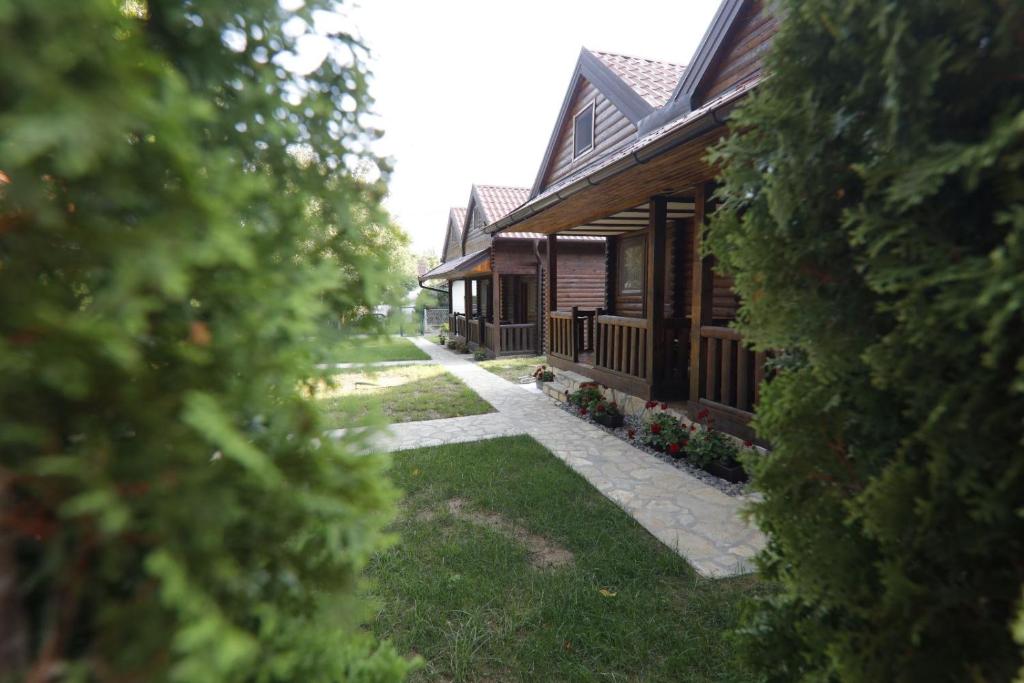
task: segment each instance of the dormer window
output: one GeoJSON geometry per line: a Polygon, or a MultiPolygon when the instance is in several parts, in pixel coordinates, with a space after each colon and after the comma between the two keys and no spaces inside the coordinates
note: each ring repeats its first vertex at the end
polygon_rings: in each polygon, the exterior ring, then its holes
{"type": "Polygon", "coordinates": [[[573,158],[579,158],[594,148],[595,103],[592,102],[574,116],[573,139],[573,158]]]}

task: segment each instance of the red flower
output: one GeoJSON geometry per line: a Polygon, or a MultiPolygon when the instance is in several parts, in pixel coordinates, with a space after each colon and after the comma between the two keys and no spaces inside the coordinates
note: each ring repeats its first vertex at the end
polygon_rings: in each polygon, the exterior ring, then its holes
{"type": "Polygon", "coordinates": [[[705,408],[698,412],[697,417],[699,420],[703,420],[709,416],[709,411],[705,408]]]}
{"type": "Polygon", "coordinates": [[[645,403],[645,408],[648,409],[653,408],[656,404],[656,402],[650,400],[645,403]]]}
{"type": "Polygon", "coordinates": [[[580,408],[580,413],[581,415],[585,415],[588,413],[588,409],[584,406],[580,408]]]}
{"type": "Polygon", "coordinates": [[[680,449],[680,445],[677,443],[673,443],[668,446],[669,453],[674,455],[679,453],[680,449]]]}
{"type": "Polygon", "coordinates": [[[666,410],[668,409],[668,405],[667,402],[662,402],[661,404],[661,408],[662,410],[666,410]]]}
{"type": "Polygon", "coordinates": [[[600,413],[602,413],[606,411],[606,407],[603,403],[599,403],[596,407],[596,408],[595,412],[600,413]]]}
{"type": "Polygon", "coordinates": [[[691,432],[695,432],[696,430],[696,426],[691,424],[689,428],[690,433],[691,432]]]}
{"type": "Polygon", "coordinates": [[[629,439],[633,439],[635,437],[636,431],[635,429],[628,429],[627,431],[627,435],[629,439]]]}
{"type": "Polygon", "coordinates": [[[661,431],[661,425],[657,423],[652,423],[650,427],[650,429],[651,433],[656,434],[660,433],[661,431]]]}
{"type": "Polygon", "coordinates": [[[743,444],[746,448],[752,448],[754,443],[750,440],[745,440],[743,444]]]}

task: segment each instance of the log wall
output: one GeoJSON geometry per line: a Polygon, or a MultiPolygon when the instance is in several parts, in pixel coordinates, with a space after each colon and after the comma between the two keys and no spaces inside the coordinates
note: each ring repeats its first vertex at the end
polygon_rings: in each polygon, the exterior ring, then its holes
{"type": "Polygon", "coordinates": [[[541,190],[587,165],[632,141],[635,137],[637,129],[607,98],[585,79],[581,78],[577,86],[566,118],[558,135],[557,141],[542,185],[541,190]],[[591,102],[595,102],[594,149],[573,160],[573,128],[575,115],[591,102]]]}

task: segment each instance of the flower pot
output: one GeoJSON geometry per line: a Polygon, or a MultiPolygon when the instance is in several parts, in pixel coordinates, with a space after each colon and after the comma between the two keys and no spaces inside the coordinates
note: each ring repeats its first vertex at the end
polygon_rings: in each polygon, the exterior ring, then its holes
{"type": "Polygon", "coordinates": [[[741,483],[748,481],[748,476],[741,464],[734,462],[728,463],[712,462],[702,467],[708,473],[732,483],[741,483]]]}
{"type": "Polygon", "coordinates": [[[613,428],[618,428],[623,426],[623,416],[620,414],[599,413],[601,414],[593,414],[594,421],[606,427],[613,428]]]}

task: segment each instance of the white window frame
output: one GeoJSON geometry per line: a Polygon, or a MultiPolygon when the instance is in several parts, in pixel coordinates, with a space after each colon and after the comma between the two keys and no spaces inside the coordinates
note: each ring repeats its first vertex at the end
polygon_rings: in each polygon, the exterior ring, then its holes
{"type": "Polygon", "coordinates": [[[594,151],[596,144],[596,99],[594,99],[575,113],[572,120],[572,146],[573,160],[581,158],[594,151]],[[579,153],[576,152],[576,138],[577,120],[588,108],[591,112],[591,133],[590,146],[579,153]]]}

